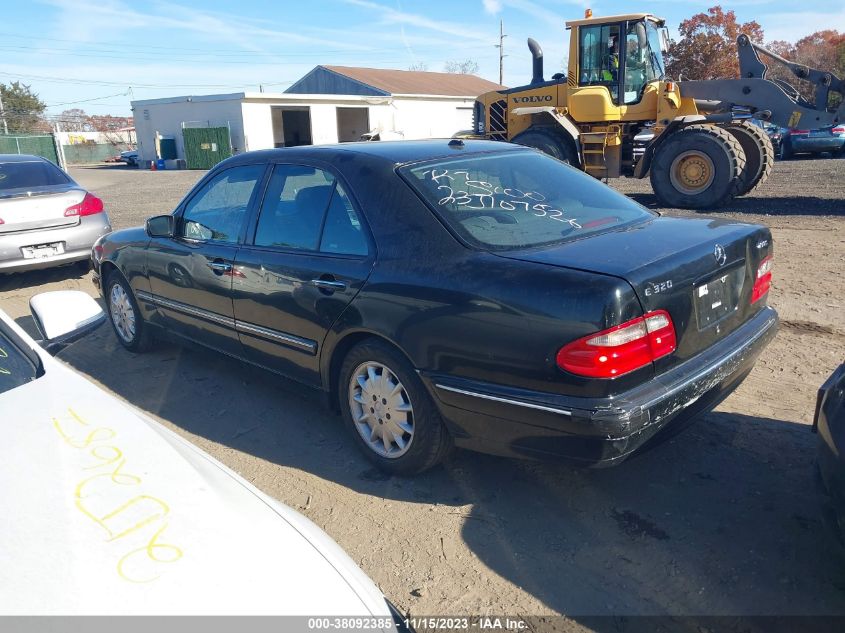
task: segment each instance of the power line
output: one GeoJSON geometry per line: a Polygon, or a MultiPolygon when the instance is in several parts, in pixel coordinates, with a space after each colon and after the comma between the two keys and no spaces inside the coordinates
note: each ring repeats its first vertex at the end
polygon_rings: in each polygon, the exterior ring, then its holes
{"type": "Polygon", "coordinates": [[[126,92],[118,93],[95,98],[75,101],[52,104],[44,106],[47,108],[51,108],[60,106],[76,104],[83,103],[88,103],[105,99],[118,96],[126,96],[130,93],[126,92]]]}

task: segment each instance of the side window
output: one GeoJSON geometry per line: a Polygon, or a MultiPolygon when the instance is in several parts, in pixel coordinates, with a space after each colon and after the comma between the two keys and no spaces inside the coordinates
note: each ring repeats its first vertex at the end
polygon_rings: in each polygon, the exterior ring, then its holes
{"type": "Polygon", "coordinates": [[[182,218],[180,235],[188,239],[229,243],[236,243],[251,197],[264,172],[265,165],[245,165],[225,170],[206,183],[198,193],[187,203],[182,218]]]}
{"type": "Polygon", "coordinates": [[[580,68],[579,85],[605,85],[609,87],[612,95],[616,100],[617,94],[616,83],[619,77],[619,67],[620,37],[619,26],[610,26],[589,26],[580,28],[579,54],[580,68]]]}
{"type": "Polygon", "coordinates": [[[334,177],[325,171],[313,167],[294,165],[277,165],[274,169],[261,209],[256,232],[255,241],[256,246],[271,246],[314,251],[318,250],[323,219],[331,198],[334,186],[334,177]]]}
{"type": "Polygon", "coordinates": [[[324,227],[320,245],[320,252],[354,255],[368,255],[367,243],[360,220],[342,186],[338,183],[332,196],[324,227]]]}

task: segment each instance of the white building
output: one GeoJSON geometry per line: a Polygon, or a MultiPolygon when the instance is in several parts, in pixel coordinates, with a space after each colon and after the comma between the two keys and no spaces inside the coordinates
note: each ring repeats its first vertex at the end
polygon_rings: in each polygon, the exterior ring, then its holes
{"type": "MultiPolygon", "coordinates": [[[[382,133],[393,138],[415,139],[452,136],[455,132],[471,128],[473,102],[478,95],[502,87],[473,75],[327,66],[318,66],[282,93],[250,92],[227,94],[175,97],[132,102],[140,159],[147,161],[162,157],[162,139],[174,139],[177,159],[186,157],[182,130],[186,127],[228,127],[232,153],[277,147],[357,141],[368,132],[382,133]]],[[[172,141],[164,145],[172,147],[172,141]]]]}

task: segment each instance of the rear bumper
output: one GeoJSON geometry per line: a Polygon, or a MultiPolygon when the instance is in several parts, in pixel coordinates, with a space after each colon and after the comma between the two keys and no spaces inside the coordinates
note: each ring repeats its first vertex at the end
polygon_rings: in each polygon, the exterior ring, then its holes
{"type": "Polygon", "coordinates": [[[47,268],[77,261],[82,261],[90,258],[92,246],[99,237],[110,232],[111,228],[106,212],[82,217],[79,224],[73,226],[49,229],[25,231],[0,235],[0,273],[10,273],[47,268]],[[34,259],[24,258],[22,248],[29,246],[56,243],[62,243],[64,252],[53,256],[34,259]]]}
{"type": "Polygon", "coordinates": [[[593,466],[605,466],[621,462],[671,422],[687,419],[714,407],[732,392],[750,371],[758,356],[776,334],[778,323],[777,313],[767,306],[741,327],[728,335],[717,344],[684,363],[636,388],[611,398],[589,399],[531,391],[441,375],[421,374],[433,393],[458,445],[490,453],[537,458],[562,458],[593,466]]]}
{"type": "Polygon", "coordinates": [[[791,138],[789,142],[793,153],[801,153],[832,152],[842,149],[845,145],[845,137],[809,137],[805,138],[791,138]]]}

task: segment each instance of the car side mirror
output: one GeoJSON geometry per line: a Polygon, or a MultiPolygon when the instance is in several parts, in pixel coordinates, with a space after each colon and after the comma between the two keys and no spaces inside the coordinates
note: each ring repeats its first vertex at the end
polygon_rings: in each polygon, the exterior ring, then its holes
{"type": "Polygon", "coordinates": [[[174,236],[174,217],[171,215],[162,215],[152,217],[146,220],[146,224],[145,228],[146,232],[150,237],[171,238],[174,236]]]}
{"type": "Polygon", "coordinates": [[[97,301],[84,292],[64,290],[41,293],[32,297],[29,303],[33,319],[42,339],[39,343],[48,353],[55,354],[66,346],[92,332],[105,322],[106,316],[97,301]]]}

